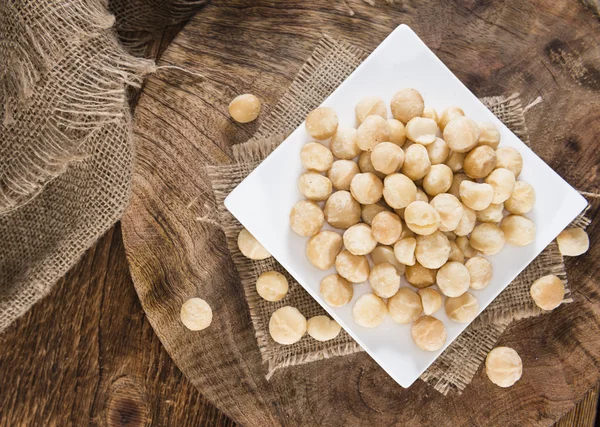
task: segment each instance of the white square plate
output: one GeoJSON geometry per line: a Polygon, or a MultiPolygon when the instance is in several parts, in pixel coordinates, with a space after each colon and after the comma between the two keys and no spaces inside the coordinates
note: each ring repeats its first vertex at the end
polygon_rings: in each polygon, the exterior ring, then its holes
{"type": "MultiPolygon", "coordinates": [[[[535,207],[528,215],[537,225],[537,236],[533,243],[525,247],[506,246],[499,254],[489,257],[494,269],[492,282],[487,288],[474,292],[482,310],[586,207],[587,201],[571,187],[521,141],[480,102],[427,47],[409,27],[401,25],[384,40],[377,48],[321,105],[333,108],[337,113],[341,126],[356,126],[354,106],[362,97],[372,95],[380,97],[389,105],[392,95],[401,88],[415,88],[423,95],[426,104],[440,112],[450,105],[460,106],[468,116],[478,121],[493,122],[501,133],[501,146],[513,146],[522,154],[524,166],[519,178],[531,184],[536,191],[537,199],[535,207]]],[[[361,327],[354,322],[351,311],[355,301],[371,287],[367,285],[356,285],[353,301],[341,308],[328,307],[321,296],[319,290],[321,279],[335,271],[321,271],[311,265],[304,252],[308,238],[297,236],[289,227],[289,213],[294,204],[303,198],[297,187],[297,180],[304,171],[300,161],[300,149],[310,140],[303,123],[225,199],[225,206],[358,343],[376,360],[389,375],[403,387],[409,387],[468,325],[451,322],[441,308],[435,315],[446,325],[448,337],[444,348],[436,352],[426,352],[416,347],[410,336],[410,325],[398,325],[388,317],[379,327],[372,329],[361,327]]]]}

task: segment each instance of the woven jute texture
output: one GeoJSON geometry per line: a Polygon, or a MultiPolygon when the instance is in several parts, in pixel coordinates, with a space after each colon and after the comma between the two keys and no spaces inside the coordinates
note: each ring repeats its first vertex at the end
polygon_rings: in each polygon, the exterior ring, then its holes
{"type": "MultiPolygon", "coordinates": [[[[280,307],[287,305],[296,306],[307,318],[326,313],[315,300],[272,258],[261,261],[253,261],[243,256],[237,246],[237,235],[243,227],[223,206],[224,198],[283,141],[289,132],[297,127],[308,113],[319,105],[366,57],[365,53],[348,44],[325,36],[300,71],[288,90],[274,108],[272,114],[264,120],[255,136],[245,143],[233,147],[234,159],[232,164],[207,167],[212,184],[221,224],[225,232],[228,246],[239,274],[247,299],[252,321],[263,360],[268,366],[267,379],[278,369],[334,356],[351,354],[362,350],[344,330],[335,340],[324,343],[305,336],[296,344],[285,346],[276,343],[269,337],[268,324],[271,314],[280,307]],[[264,301],[256,292],[256,279],[263,271],[276,270],[286,275],[290,284],[290,291],[284,299],[276,303],[264,301]]],[[[468,385],[487,354],[512,320],[538,315],[542,313],[529,297],[529,288],[533,280],[547,274],[556,274],[567,283],[562,257],[553,242],[522,273],[452,344],[423,375],[422,379],[444,395],[452,390],[461,391],[468,385]]],[[[518,95],[483,98],[482,102],[525,142],[529,141],[522,105],[518,95]]],[[[566,303],[571,301],[570,291],[567,284],[566,303]]],[[[585,226],[587,221],[581,218],[579,226],[585,226]]]]}

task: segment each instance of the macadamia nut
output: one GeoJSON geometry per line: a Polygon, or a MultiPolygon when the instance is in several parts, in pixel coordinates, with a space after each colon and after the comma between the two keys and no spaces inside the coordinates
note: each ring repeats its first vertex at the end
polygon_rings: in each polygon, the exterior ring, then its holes
{"type": "Polygon", "coordinates": [[[324,214],[320,207],[313,201],[302,200],[295,204],[290,213],[290,225],[293,231],[298,235],[307,237],[312,236],[320,231],[324,223],[324,214]]]}
{"type": "Polygon", "coordinates": [[[385,178],[383,188],[383,196],[387,204],[395,209],[401,209],[407,207],[408,205],[416,200],[417,192],[417,188],[413,181],[405,175],[398,173],[390,174],[385,178]]]}
{"type": "Polygon", "coordinates": [[[523,166],[523,162],[521,154],[515,149],[511,147],[501,147],[496,150],[497,161],[495,166],[498,168],[504,168],[509,170],[513,173],[515,177],[518,177],[521,172],[523,166]]]}
{"type": "Polygon", "coordinates": [[[445,302],[445,310],[448,317],[451,320],[458,323],[470,323],[477,315],[479,311],[479,304],[476,298],[471,293],[466,292],[459,296],[447,298],[445,302]]]}
{"type": "Polygon", "coordinates": [[[470,276],[470,288],[476,290],[481,290],[488,286],[492,278],[493,268],[491,262],[482,257],[476,256],[469,259],[465,264],[470,276]]]}
{"type": "Polygon", "coordinates": [[[338,274],[332,274],[325,277],[320,284],[320,291],[325,302],[329,305],[335,307],[342,307],[351,301],[353,297],[353,285],[338,274]]]}
{"type": "Polygon", "coordinates": [[[360,223],[349,227],[343,234],[343,240],[345,248],[353,254],[356,255],[368,255],[377,245],[377,241],[373,236],[370,226],[360,223]]]}
{"type": "Polygon", "coordinates": [[[360,173],[355,175],[351,181],[350,190],[353,197],[361,204],[375,204],[382,198],[383,192],[383,184],[381,180],[372,173],[360,173]]]}
{"type": "Polygon", "coordinates": [[[461,182],[459,189],[459,192],[461,200],[466,206],[476,211],[486,209],[492,202],[494,195],[494,189],[490,184],[467,181],[466,180],[461,182]]]}
{"type": "Polygon", "coordinates": [[[402,324],[408,324],[413,322],[421,315],[423,308],[421,298],[418,294],[407,287],[402,287],[392,296],[387,300],[387,308],[391,318],[397,323],[402,324]]]}
{"type": "Polygon", "coordinates": [[[400,169],[404,162],[404,152],[399,146],[390,142],[383,142],[376,145],[371,152],[371,163],[377,171],[387,175],[394,173],[400,169]]]}
{"type": "Polygon", "coordinates": [[[331,137],[335,134],[339,123],[337,115],[333,109],[328,107],[319,107],[308,114],[305,122],[305,126],[308,134],[313,138],[320,140],[324,140],[331,137]]]}
{"type": "Polygon", "coordinates": [[[447,159],[450,153],[450,149],[444,140],[440,138],[436,138],[433,143],[426,146],[429,158],[432,165],[443,164],[447,159]]]}
{"type": "Polygon", "coordinates": [[[361,206],[352,196],[349,191],[337,191],[331,195],[325,204],[324,211],[325,220],[332,226],[336,228],[345,229],[359,223],[361,216],[361,206]]]}
{"type": "Polygon", "coordinates": [[[299,341],[307,330],[307,323],[306,319],[295,307],[285,306],[275,311],[271,316],[269,323],[269,332],[273,340],[280,344],[285,345],[293,344],[299,341]]]}
{"type": "Polygon", "coordinates": [[[508,244],[515,246],[525,246],[531,243],[535,239],[536,229],[535,224],[529,219],[523,216],[517,215],[507,215],[502,221],[500,226],[504,234],[505,239],[508,244]]]}
{"type": "Polygon", "coordinates": [[[388,124],[390,131],[390,142],[394,143],[400,147],[402,147],[406,141],[406,132],[404,124],[398,120],[394,119],[388,119],[388,124]]]}
{"type": "Polygon", "coordinates": [[[442,304],[442,296],[439,292],[434,289],[430,288],[418,289],[417,293],[421,298],[423,309],[423,314],[427,315],[431,315],[441,308],[442,304]]]}
{"type": "Polygon", "coordinates": [[[261,102],[255,95],[249,94],[242,94],[233,99],[229,105],[228,109],[231,116],[234,120],[240,123],[247,123],[256,119],[260,113],[261,107],[261,102]]]}
{"type": "Polygon", "coordinates": [[[405,265],[399,262],[395,256],[393,248],[389,246],[377,246],[370,255],[374,265],[386,263],[393,265],[401,276],[405,271],[405,265]]]}
{"type": "Polygon", "coordinates": [[[455,241],[455,242],[465,257],[466,258],[471,258],[477,256],[478,254],[477,250],[476,250],[470,245],[469,238],[466,236],[459,236],[455,241]]]}
{"type": "Polygon", "coordinates": [[[261,274],[257,279],[256,286],[257,293],[264,299],[272,302],[281,300],[287,294],[289,287],[288,282],[284,275],[276,271],[269,271],[261,274]]]}
{"type": "Polygon", "coordinates": [[[564,283],[555,275],[547,275],[536,280],[532,285],[530,289],[530,293],[536,305],[544,310],[552,310],[558,307],[564,299],[565,291],[564,283]]]}
{"type": "Polygon", "coordinates": [[[452,184],[448,192],[458,198],[460,197],[459,191],[460,185],[464,180],[473,182],[472,181],[467,175],[462,173],[458,173],[453,176],[453,179],[452,184]]]}
{"type": "Polygon", "coordinates": [[[412,266],[407,266],[405,274],[406,280],[413,286],[417,288],[425,288],[431,286],[435,283],[436,277],[436,270],[432,270],[425,267],[418,263],[416,263],[412,266]]]}
{"type": "Polygon", "coordinates": [[[463,204],[463,213],[461,218],[457,226],[452,232],[457,236],[466,236],[471,233],[474,228],[476,224],[476,211],[475,211],[468,207],[463,204]]]}
{"type": "Polygon", "coordinates": [[[391,101],[391,111],[394,118],[404,123],[408,123],[413,118],[422,116],[424,109],[424,101],[422,96],[416,89],[402,89],[394,95],[391,101]]]}
{"type": "Polygon", "coordinates": [[[536,198],[534,189],[531,185],[523,181],[517,181],[509,198],[504,203],[504,207],[509,213],[523,215],[531,211],[535,203],[536,198]]]}
{"type": "Polygon", "coordinates": [[[447,191],[451,186],[453,178],[453,174],[450,168],[443,164],[432,165],[427,175],[423,179],[422,185],[426,193],[431,196],[436,196],[447,191]]]}
{"type": "Polygon", "coordinates": [[[462,153],[451,151],[445,163],[454,173],[456,173],[462,170],[465,157],[466,157],[466,153],[462,153]]]}
{"type": "Polygon", "coordinates": [[[467,268],[462,263],[456,262],[449,262],[445,264],[437,271],[436,282],[442,293],[449,297],[457,297],[465,293],[469,289],[470,283],[470,276],[467,268]]]}
{"type": "Polygon", "coordinates": [[[476,250],[486,255],[495,255],[504,247],[505,239],[503,230],[495,224],[487,223],[483,223],[476,226],[471,233],[469,241],[470,245],[476,250]]]}
{"type": "Polygon", "coordinates": [[[333,155],[328,148],[319,143],[313,142],[307,144],[302,148],[300,158],[301,156],[301,161],[304,167],[308,170],[320,172],[325,172],[331,168],[333,161],[333,155]]]}
{"type": "Polygon", "coordinates": [[[438,128],[436,123],[433,119],[420,117],[413,117],[406,125],[406,136],[412,141],[424,145],[429,145],[435,141],[438,128]]]}
{"type": "Polygon", "coordinates": [[[398,291],[400,284],[400,275],[393,265],[387,263],[383,263],[374,266],[371,271],[369,277],[369,282],[374,293],[383,298],[390,298],[398,291]]]}
{"type": "Polygon", "coordinates": [[[239,233],[237,242],[240,252],[246,257],[255,260],[262,260],[270,257],[272,255],[244,228],[239,233]]]}
{"type": "Polygon", "coordinates": [[[407,227],[417,234],[422,235],[429,235],[434,233],[439,228],[441,221],[440,215],[435,209],[434,207],[427,203],[422,201],[416,201],[409,204],[406,208],[404,213],[404,217],[407,227]]]}
{"type": "Polygon", "coordinates": [[[330,147],[332,152],[337,158],[345,160],[352,160],[362,152],[356,143],[357,135],[357,129],[346,127],[338,127],[330,142],[330,147]]]}
{"type": "Polygon", "coordinates": [[[350,190],[350,185],[353,177],[360,172],[358,165],[354,161],[348,160],[336,160],[332,165],[327,175],[335,189],[340,190],[350,190]]]}
{"type": "Polygon", "coordinates": [[[450,121],[445,127],[443,131],[443,138],[453,152],[465,153],[474,148],[477,144],[479,136],[479,129],[476,122],[466,117],[461,116],[450,121]]]}
{"type": "Polygon", "coordinates": [[[197,331],[205,329],[211,324],[213,315],[212,310],[208,303],[204,300],[200,298],[191,298],[182,305],[180,312],[180,318],[185,327],[192,331],[197,331]]]}
{"type": "Polygon", "coordinates": [[[360,154],[358,160],[358,164],[359,168],[362,173],[372,173],[381,179],[385,179],[385,174],[380,172],[375,169],[371,161],[371,152],[365,151],[360,154]]]}
{"type": "Polygon", "coordinates": [[[493,171],[496,166],[496,151],[487,145],[482,145],[476,147],[467,154],[463,162],[463,171],[470,177],[476,179],[485,178],[493,171]]]}
{"type": "Polygon", "coordinates": [[[450,247],[451,248],[449,256],[448,261],[454,261],[458,262],[463,263],[465,259],[464,255],[458,246],[455,242],[455,241],[449,239],[450,247]]]}
{"type": "Polygon", "coordinates": [[[404,162],[402,168],[402,173],[414,181],[421,179],[430,171],[431,163],[426,148],[420,144],[414,144],[406,148],[405,151],[404,162]]]}
{"type": "Polygon", "coordinates": [[[361,216],[363,221],[368,225],[372,225],[372,221],[375,216],[381,212],[386,211],[390,211],[382,204],[379,203],[375,204],[362,205],[361,211],[362,209],[361,216]]]}
{"type": "Polygon", "coordinates": [[[450,252],[450,244],[448,238],[438,230],[432,234],[425,236],[417,236],[416,241],[415,257],[418,262],[425,267],[431,269],[437,269],[444,265],[448,260],[450,252]]]}
{"type": "Polygon", "coordinates": [[[321,315],[310,318],[307,323],[307,331],[310,336],[316,340],[323,342],[331,340],[337,337],[341,331],[341,326],[334,320],[325,315],[321,315]]]}
{"type": "Polygon", "coordinates": [[[371,231],[375,240],[380,243],[386,245],[390,245],[396,243],[399,239],[402,232],[402,224],[400,218],[396,214],[386,211],[384,211],[376,215],[372,220],[371,231]]]}
{"type": "Polygon", "coordinates": [[[390,129],[387,120],[377,115],[370,115],[372,116],[367,116],[358,128],[356,144],[362,151],[370,151],[378,144],[382,142],[389,141],[390,137],[390,129]]]}
{"type": "Polygon", "coordinates": [[[438,213],[440,217],[440,221],[439,230],[445,232],[452,231],[457,228],[463,216],[463,205],[455,196],[446,193],[436,195],[431,201],[430,204],[438,213]]]}
{"type": "Polygon", "coordinates": [[[376,327],[384,321],[387,310],[385,302],[379,297],[371,293],[368,293],[361,296],[356,302],[352,311],[355,322],[360,326],[370,328],[376,327]]]}
{"type": "Polygon", "coordinates": [[[564,256],[579,256],[586,252],[589,248],[589,238],[586,232],[580,228],[570,228],[562,231],[557,237],[557,241],[560,253],[564,256]]]}
{"type": "Polygon", "coordinates": [[[307,256],[312,265],[322,270],[327,270],[335,264],[336,257],[342,248],[342,236],[335,232],[326,230],[319,232],[308,240],[306,250],[307,256]]]}
{"type": "Polygon", "coordinates": [[[465,115],[463,110],[460,107],[452,106],[443,111],[439,119],[438,123],[441,130],[443,131],[448,123],[453,120],[459,117],[463,117],[465,115]]]}
{"type": "Polygon", "coordinates": [[[437,124],[439,121],[439,117],[436,110],[430,107],[425,107],[423,113],[422,112],[422,117],[427,118],[434,120],[437,124]]]}
{"type": "Polygon", "coordinates": [[[488,146],[493,149],[497,149],[500,142],[500,134],[497,128],[492,123],[486,122],[479,122],[478,125],[480,132],[478,143],[480,145],[484,145],[488,146]]]}
{"type": "Polygon", "coordinates": [[[499,168],[489,174],[485,179],[485,183],[491,185],[494,190],[494,196],[491,203],[497,204],[502,203],[508,199],[512,193],[516,182],[514,174],[507,169],[499,168]]]}
{"type": "Polygon", "coordinates": [[[420,316],[413,324],[411,328],[411,333],[414,343],[421,349],[427,351],[436,351],[442,348],[446,342],[447,334],[443,323],[439,320],[431,316],[420,316]]]}
{"type": "Polygon", "coordinates": [[[306,172],[301,175],[298,182],[298,187],[301,193],[310,200],[319,201],[324,201],[331,195],[332,189],[332,183],[328,178],[316,172],[306,172]]]}
{"type": "Polygon", "coordinates": [[[360,124],[365,120],[367,116],[372,115],[376,115],[381,117],[387,120],[387,110],[385,104],[383,100],[377,97],[373,96],[368,96],[361,99],[356,106],[355,110],[357,122],[360,124]]]}
{"type": "Polygon", "coordinates": [[[355,255],[344,249],[336,258],[335,263],[336,269],[340,276],[352,283],[361,283],[367,280],[370,272],[370,268],[368,260],[365,256],[359,255],[355,255]]]}
{"type": "Polygon", "coordinates": [[[522,360],[516,351],[508,347],[497,347],[490,352],[486,358],[486,373],[491,382],[499,386],[505,388],[510,387],[520,379],[522,375],[522,360]]]}
{"type": "Polygon", "coordinates": [[[413,237],[407,237],[401,239],[395,243],[394,248],[394,254],[397,260],[401,263],[405,265],[410,266],[414,265],[416,261],[415,255],[416,243],[416,239],[413,237]]]}
{"type": "Polygon", "coordinates": [[[478,221],[482,222],[499,223],[503,218],[503,203],[497,204],[492,203],[488,208],[480,211],[476,211],[476,216],[478,221]]]}

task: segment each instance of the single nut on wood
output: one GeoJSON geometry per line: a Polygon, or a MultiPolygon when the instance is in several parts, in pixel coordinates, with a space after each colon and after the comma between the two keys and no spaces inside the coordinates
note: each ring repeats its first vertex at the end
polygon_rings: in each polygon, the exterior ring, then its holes
{"type": "Polygon", "coordinates": [[[504,168],[509,170],[513,173],[515,177],[518,177],[522,170],[523,162],[521,154],[515,149],[511,147],[501,147],[496,150],[497,160],[496,165],[497,168],[504,168]]]}
{"type": "Polygon", "coordinates": [[[494,255],[501,251],[505,243],[505,236],[503,230],[495,224],[487,223],[483,223],[476,226],[471,233],[469,241],[470,245],[476,250],[486,255],[494,255]]]}
{"type": "Polygon", "coordinates": [[[431,196],[436,196],[447,191],[451,186],[453,178],[453,174],[451,170],[448,166],[442,164],[432,165],[427,175],[423,179],[422,185],[426,193],[431,196]]]}
{"type": "Polygon", "coordinates": [[[405,274],[406,280],[413,286],[417,288],[425,288],[431,286],[435,283],[436,277],[436,270],[429,269],[423,266],[417,262],[411,266],[407,266],[405,274]]]}
{"type": "Polygon", "coordinates": [[[531,185],[523,181],[517,181],[509,198],[504,203],[504,207],[509,213],[523,215],[529,212],[534,207],[536,199],[535,192],[531,185]]]}
{"type": "Polygon", "coordinates": [[[480,132],[478,143],[480,145],[484,145],[488,146],[493,149],[497,149],[500,142],[500,134],[498,130],[493,123],[485,122],[479,122],[478,125],[480,132]]]}
{"type": "Polygon", "coordinates": [[[494,189],[490,184],[467,181],[466,180],[461,182],[459,189],[460,199],[466,206],[476,211],[486,209],[492,202],[494,195],[494,189]]]}
{"type": "Polygon", "coordinates": [[[502,221],[500,225],[507,243],[514,246],[526,246],[535,240],[536,228],[535,224],[528,218],[518,215],[507,215],[502,221]]]}
{"type": "Polygon", "coordinates": [[[474,228],[476,224],[476,211],[475,211],[468,207],[463,204],[463,213],[461,218],[457,226],[452,232],[457,236],[466,236],[471,233],[474,228]]]}
{"type": "Polygon", "coordinates": [[[451,151],[445,163],[449,167],[450,167],[453,172],[456,173],[462,170],[465,157],[466,157],[466,153],[460,153],[455,151],[451,151]]]}
{"type": "Polygon", "coordinates": [[[255,95],[249,94],[242,94],[233,99],[229,105],[228,109],[231,116],[234,120],[240,123],[247,123],[256,119],[260,113],[261,107],[261,102],[255,95]]]}
{"type": "Polygon", "coordinates": [[[522,375],[522,360],[516,351],[508,347],[496,347],[486,356],[486,373],[491,382],[499,386],[505,388],[510,387],[520,379],[522,375]]]}
{"type": "Polygon", "coordinates": [[[336,257],[341,250],[343,245],[342,236],[335,232],[326,230],[318,233],[308,240],[306,250],[307,256],[312,265],[322,270],[327,270],[334,265],[336,257]]]}
{"type": "Polygon", "coordinates": [[[387,175],[398,171],[402,166],[404,162],[404,152],[399,146],[390,142],[383,142],[376,145],[371,152],[371,163],[377,171],[387,175]]]}
{"type": "Polygon", "coordinates": [[[436,196],[431,200],[430,204],[438,213],[440,217],[440,221],[439,230],[443,232],[453,231],[457,228],[463,216],[463,205],[453,194],[443,193],[436,196]]]}
{"type": "Polygon", "coordinates": [[[350,190],[350,185],[353,177],[360,172],[358,165],[353,160],[338,160],[333,162],[332,166],[327,175],[335,189],[340,190],[350,190]]]}
{"type": "Polygon", "coordinates": [[[402,287],[392,296],[387,300],[387,308],[391,318],[397,323],[402,324],[408,324],[413,322],[420,316],[423,311],[423,306],[419,295],[408,287],[402,287]]]}
{"type": "Polygon", "coordinates": [[[293,231],[298,235],[307,237],[312,236],[320,231],[324,223],[324,214],[320,207],[313,201],[302,200],[295,204],[290,213],[290,225],[293,231]]]}
{"type": "Polygon", "coordinates": [[[255,260],[262,260],[270,257],[271,255],[250,233],[247,229],[243,228],[240,232],[238,236],[237,244],[239,249],[242,254],[248,258],[255,260]]]}
{"type": "Polygon", "coordinates": [[[580,228],[570,228],[564,230],[558,235],[557,240],[559,250],[563,256],[579,256],[586,252],[589,248],[589,238],[586,232],[580,228]]]}
{"type": "Polygon", "coordinates": [[[424,101],[422,96],[416,89],[402,89],[394,95],[391,101],[391,111],[394,118],[404,123],[408,123],[413,118],[422,116],[424,109],[424,101]]]}
{"type": "Polygon", "coordinates": [[[379,297],[371,293],[368,293],[361,296],[356,302],[352,311],[355,322],[360,326],[370,328],[376,327],[384,321],[387,310],[385,302],[379,297]]]}
{"type": "Polygon", "coordinates": [[[466,258],[471,258],[477,256],[478,254],[477,250],[476,250],[470,245],[469,238],[466,236],[459,236],[455,241],[457,245],[465,257],[466,258]]]}
{"type": "Polygon", "coordinates": [[[362,152],[356,143],[357,139],[357,130],[349,127],[338,127],[330,142],[330,147],[333,154],[338,158],[344,160],[352,160],[362,152]]]}
{"type": "Polygon", "coordinates": [[[440,138],[436,138],[434,142],[426,146],[429,158],[432,165],[443,164],[447,159],[450,153],[450,149],[444,140],[440,138]]]}
{"type": "Polygon", "coordinates": [[[483,257],[476,256],[466,261],[465,266],[470,274],[470,288],[476,290],[481,290],[488,286],[492,279],[493,269],[491,262],[483,257]]]}
{"type": "Polygon", "coordinates": [[[339,275],[352,283],[361,283],[367,280],[370,272],[370,268],[368,260],[366,256],[359,255],[355,255],[344,249],[336,258],[335,263],[336,269],[339,275]]]}
{"type": "Polygon", "coordinates": [[[275,311],[271,316],[269,323],[269,332],[273,340],[280,344],[285,345],[293,344],[299,341],[307,330],[307,320],[296,307],[286,306],[275,311]]]}
{"type": "Polygon", "coordinates": [[[284,275],[276,271],[269,271],[261,274],[258,278],[256,284],[257,294],[267,301],[278,301],[285,297],[289,288],[288,281],[284,275]]]}
{"type": "Polygon", "coordinates": [[[434,207],[427,203],[422,201],[416,201],[409,204],[406,208],[404,214],[405,224],[415,233],[421,235],[430,235],[437,231],[441,223],[441,219],[439,214],[434,207]]]}
{"type": "Polygon", "coordinates": [[[496,167],[496,151],[490,147],[485,145],[481,145],[468,152],[463,162],[463,170],[470,178],[478,179],[487,177],[496,167]]]}
{"type": "Polygon", "coordinates": [[[411,328],[411,333],[414,343],[421,349],[427,351],[436,351],[442,348],[446,342],[447,334],[444,324],[439,320],[431,316],[420,316],[413,324],[411,328]]]}
{"type": "Polygon", "coordinates": [[[477,299],[471,294],[466,292],[457,297],[451,297],[445,300],[445,310],[448,317],[451,320],[458,323],[470,323],[477,315],[479,311],[479,304],[477,299]]]}
{"type": "Polygon", "coordinates": [[[345,248],[353,254],[356,255],[366,255],[372,252],[372,251],[377,245],[377,241],[373,236],[371,227],[363,223],[359,223],[348,228],[343,235],[343,240],[345,248]]]}
{"type": "Polygon", "coordinates": [[[376,215],[372,220],[371,231],[373,236],[377,242],[386,245],[392,245],[398,241],[402,232],[402,223],[399,216],[391,212],[385,211],[376,215]]]}
{"type": "Polygon", "coordinates": [[[439,123],[439,118],[438,114],[436,110],[430,107],[425,107],[421,117],[428,118],[433,120],[437,123],[435,124],[439,123]]]}
{"type": "Polygon", "coordinates": [[[497,204],[502,203],[508,199],[512,193],[516,182],[514,174],[507,169],[499,168],[489,174],[485,179],[485,183],[490,184],[494,190],[494,196],[491,203],[497,204]]]}
{"type": "Polygon", "coordinates": [[[417,293],[421,298],[423,309],[423,313],[426,315],[431,315],[441,308],[442,304],[442,296],[439,292],[434,289],[430,288],[418,289],[417,293]]]}
{"type": "Polygon", "coordinates": [[[417,196],[417,188],[413,181],[405,175],[399,173],[395,173],[387,176],[384,180],[383,190],[382,194],[387,204],[394,209],[401,209],[406,207],[411,203],[415,201],[417,196]]]}
{"type": "Polygon", "coordinates": [[[390,129],[387,120],[377,115],[366,116],[364,121],[359,125],[357,133],[357,146],[364,151],[370,151],[378,144],[382,142],[389,141],[390,137],[390,129]]]}
{"type": "Polygon", "coordinates": [[[417,236],[415,255],[417,261],[426,268],[435,269],[442,267],[448,260],[451,248],[448,238],[441,231],[437,231],[432,234],[425,236],[417,236]]]}
{"type": "Polygon", "coordinates": [[[361,217],[364,222],[369,225],[372,225],[372,221],[375,216],[381,212],[388,211],[390,210],[380,202],[375,204],[369,204],[361,206],[361,217]]]}
{"type": "Polygon", "coordinates": [[[337,337],[341,331],[341,326],[334,320],[325,315],[321,315],[310,318],[307,323],[307,331],[310,336],[316,340],[324,342],[331,340],[337,337]]]}
{"type": "Polygon", "coordinates": [[[565,291],[564,283],[556,275],[546,275],[536,280],[532,285],[530,289],[530,294],[536,305],[544,310],[552,310],[558,307],[564,299],[565,291]]]}
{"type": "Polygon", "coordinates": [[[379,178],[372,173],[366,172],[368,173],[360,173],[355,175],[351,181],[350,190],[353,197],[361,204],[375,204],[382,198],[383,192],[383,183],[379,178]]]}
{"type": "Polygon", "coordinates": [[[463,263],[465,259],[464,255],[458,246],[454,241],[449,238],[449,242],[451,248],[449,256],[448,261],[454,261],[458,262],[463,263]]]}
{"type": "Polygon", "coordinates": [[[488,208],[480,211],[476,211],[476,216],[478,221],[482,222],[499,223],[503,218],[503,213],[504,205],[503,203],[497,204],[492,203],[488,208]]]}
{"type": "Polygon", "coordinates": [[[452,184],[448,191],[451,194],[458,198],[460,197],[459,191],[460,185],[463,181],[468,181],[472,182],[473,180],[463,173],[458,173],[453,176],[453,179],[452,184]]]}
{"type": "Polygon", "coordinates": [[[335,134],[339,123],[337,115],[333,109],[328,107],[319,107],[308,114],[305,122],[305,126],[308,134],[313,138],[320,140],[324,140],[331,137],[335,134]]]}
{"type": "Polygon", "coordinates": [[[371,161],[371,153],[367,151],[360,153],[358,160],[358,164],[359,168],[362,173],[372,173],[381,179],[385,179],[385,174],[380,172],[375,169],[371,161]]]}
{"type": "Polygon", "coordinates": [[[300,177],[298,183],[298,187],[301,193],[310,200],[319,201],[324,201],[331,195],[332,189],[332,183],[327,177],[315,172],[305,172],[300,177]]]}
{"type": "Polygon", "coordinates": [[[429,145],[435,141],[438,129],[437,124],[432,118],[414,117],[406,125],[406,136],[412,141],[424,145],[429,145]]]}
{"type": "Polygon", "coordinates": [[[416,239],[413,237],[407,237],[405,238],[401,238],[394,246],[394,254],[397,260],[404,265],[409,266],[415,265],[416,261],[415,255],[416,243],[416,239]]]}
{"type": "Polygon", "coordinates": [[[466,117],[459,117],[450,121],[445,127],[443,131],[443,138],[453,152],[465,153],[473,149],[477,144],[479,136],[479,129],[476,122],[466,117]]]}
{"type": "Polygon", "coordinates": [[[404,154],[404,162],[402,168],[402,173],[414,181],[422,179],[430,170],[431,164],[427,150],[422,144],[414,144],[406,148],[404,154]]]}
{"type": "Polygon", "coordinates": [[[325,277],[320,284],[320,291],[325,302],[329,305],[335,307],[342,307],[351,301],[353,297],[353,285],[338,274],[332,274],[325,277]]]}
{"type": "Polygon", "coordinates": [[[399,261],[395,256],[393,248],[389,246],[377,246],[370,255],[374,265],[386,263],[393,265],[401,276],[405,271],[405,265],[399,262],[399,261]]]}
{"type": "Polygon", "coordinates": [[[303,166],[308,170],[320,172],[325,172],[329,170],[333,163],[333,154],[328,148],[321,144],[316,142],[310,142],[303,147],[300,155],[303,166]]]}
{"type": "Polygon", "coordinates": [[[441,115],[438,123],[441,130],[443,131],[448,123],[453,120],[459,117],[463,117],[465,115],[463,110],[455,105],[444,110],[441,115]]]}
{"type": "Polygon", "coordinates": [[[204,300],[200,298],[191,298],[182,305],[180,312],[180,318],[185,327],[193,331],[197,331],[205,329],[211,324],[213,315],[212,310],[208,303],[204,300]]]}
{"type": "Polygon", "coordinates": [[[361,214],[361,206],[352,196],[349,191],[337,191],[330,196],[325,205],[324,210],[324,216],[326,221],[332,226],[336,228],[345,229],[357,224],[360,220],[361,214]]]}
{"type": "Polygon", "coordinates": [[[390,142],[391,142],[401,147],[405,144],[406,140],[406,132],[404,124],[398,120],[394,119],[388,119],[388,124],[390,131],[390,142]]]}
{"type": "Polygon", "coordinates": [[[465,293],[469,289],[470,283],[470,277],[468,269],[462,263],[456,262],[447,262],[437,271],[436,282],[442,293],[449,297],[457,297],[465,293]]]}
{"type": "Polygon", "coordinates": [[[380,98],[373,96],[368,96],[361,99],[357,104],[355,108],[355,112],[357,121],[360,124],[365,120],[367,116],[376,115],[381,117],[387,120],[387,109],[384,101],[380,98]]]}
{"type": "Polygon", "coordinates": [[[378,264],[373,267],[369,275],[369,282],[374,293],[383,298],[389,298],[394,295],[398,291],[400,284],[400,276],[394,265],[387,263],[381,263],[383,264],[378,264]]]}

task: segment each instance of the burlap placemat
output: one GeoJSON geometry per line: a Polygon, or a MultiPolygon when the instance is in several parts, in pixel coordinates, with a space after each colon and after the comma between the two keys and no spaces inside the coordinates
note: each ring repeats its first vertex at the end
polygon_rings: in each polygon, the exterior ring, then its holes
{"type": "MultiPolygon", "coordinates": [[[[242,227],[223,205],[224,198],[265,158],[284,140],[288,132],[296,128],[310,111],[318,106],[360,63],[368,55],[354,47],[326,36],[321,41],[288,90],[261,125],[254,138],[233,148],[234,162],[228,165],[220,165],[207,168],[212,183],[220,221],[226,235],[227,243],[246,295],[253,324],[263,360],[268,366],[268,379],[277,369],[339,355],[351,354],[362,350],[344,330],[335,340],[323,343],[306,336],[296,344],[283,346],[276,343],[269,337],[268,324],[271,314],[284,305],[296,306],[307,318],[325,313],[318,303],[272,258],[262,261],[252,261],[241,254],[237,246],[237,236],[242,227]],[[265,301],[257,295],[255,284],[258,276],[267,270],[276,270],[286,275],[291,284],[289,294],[281,301],[274,303],[265,301]]],[[[529,287],[534,280],[545,274],[556,274],[566,282],[566,275],[562,258],[554,242],[539,255],[507,288],[449,347],[423,375],[422,379],[444,394],[452,390],[462,391],[470,381],[487,354],[493,347],[511,320],[542,314],[529,296],[529,287]]],[[[529,142],[522,104],[518,95],[483,98],[482,102],[518,136],[525,142],[529,142]]],[[[570,290],[567,285],[566,303],[571,301],[570,290]]]]}

